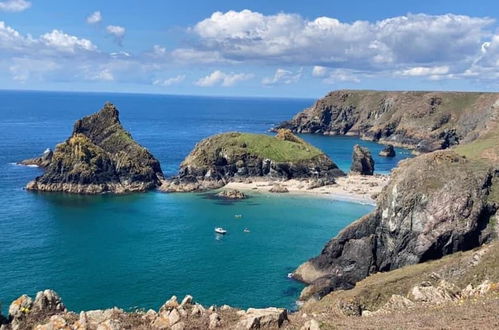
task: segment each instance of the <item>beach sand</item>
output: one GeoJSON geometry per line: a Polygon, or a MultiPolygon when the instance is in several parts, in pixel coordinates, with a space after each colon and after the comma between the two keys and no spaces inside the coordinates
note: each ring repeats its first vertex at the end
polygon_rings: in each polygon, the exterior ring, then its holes
{"type": "Polygon", "coordinates": [[[345,177],[336,178],[336,184],[309,189],[309,186],[312,181],[305,180],[269,181],[268,179],[256,178],[239,182],[230,182],[221,189],[235,189],[243,191],[249,191],[267,193],[271,193],[270,189],[277,184],[287,188],[289,194],[301,194],[312,195],[339,200],[375,204],[375,200],[373,197],[380,193],[382,189],[389,181],[389,175],[375,175],[371,176],[353,175],[349,175],[345,177]]]}

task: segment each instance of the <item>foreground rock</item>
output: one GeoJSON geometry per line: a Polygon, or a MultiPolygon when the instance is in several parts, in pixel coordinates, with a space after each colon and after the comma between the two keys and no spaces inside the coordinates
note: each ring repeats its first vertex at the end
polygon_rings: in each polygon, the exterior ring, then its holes
{"type": "Polygon", "coordinates": [[[448,148],[454,145],[469,142],[486,133],[486,129],[493,114],[497,115],[499,102],[499,93],[433,92],[397,92],[375,91],[341,90],[329,93],[326,97],[319,100],[311,107],[298,114],[292,119],[279,125],[276,129],[287,128],[299,133],[309,133],[329,135],[355,135],[367,139],[415,149],[420,152],[426,152],[448,148]]]}
{"type": "Polygon", "coordinates": [[[247,178],[265,177],[271,179],[287,180],[292,179],[315,179],[334,183],[335,178],[345,174],[323,152],[304,141],[287,130],[282,130],[274,137],[263,135],[243,133],[226,133],[213,136],[200,142],[182,163],[178,176],[166,181],[160,189],[168,192],[183,191],[195,191],[219,188],[232,181],[247,178]]]}
{"type": "Polygon", "coordinates": [[[379,152],[379,155],[383,157],[395,157],[396,155],[394,147],[391,145],[387,145],[384,149],[379,152]]]}
{"type": "Polygon", "coordinates": [[[217,196],[222,198],[225,199],[235,200],[246,199],[247,197],[244,193],[238,190],[234,189],[225,189],[227,190],[222,190],[221,192],[217,194],[217,196]]]}
{"type": "Polygon", "coordinates": [[[81,194],[114,193],[122,193],[148,190],[157,187],[163,177],[159,162],[144,148],[135,142],[128,132],[124,130],[119,120],[119,113],[114,105],[107,103],[98,113],[83,118],[75,123],[71,137],[57,146],[53,153],[48,153],[38,159],[25,161],[23,163],[34,163],[45,168],[45,173],[29,183],[26,188],[30,190],[45,191],[56,191],[81,194]]]}
{"type": "Polygon", "coordinates": [[[195,302],[192,296],[186,296],[180,304],[174,295],[162,305],[158,312],[152,310],[144,311],[126,312],[118,308],[100,310],[82,311],[79,315],[72,312],[67,311],[60,297],[53,290],[46,290],[37,294],[35,300],[25,295],[18,298],[9,306],[9,318],[1,318],[0,328],[17,330],[30,329],[42,330],[65,329],[90,329],[107,330],[130,329],[170,329],[174,330],[193,329],[278,329],[289,323],[286,309],[273,308],[241,310],[225,305],[219,308],[213,307],[207,309],[195,302]]]}
{"type": "Polygon", "coordinates": [[[358,220],[346,228],[326,245],[321,254],[302,265],[295,271],[294,277],[311,285],[302,292],[302,299],[307,299],[312,296],[322,296],[336,289],[353,287],[355,283],[373,273],[381,271],[387,271],[441,257],[459,251],[467,250],[476,247],[493,238],[497,234],[489,222],[496,210],[496,203],[488,203],[495,171],[491,170],[480,162],[469,160],[451,151],[439,151],[404,161],[394,171],[390,182],[377,199],[378,205],[374,211],[358,220]]]}
{"type": "Polygon", "coordinates": [[[353,151],[351,169],[352,174],[369,175],[373,175],[374,171],[374,167],[375,163],[372,157],[371,153],[368,148],[357,145],[354,146],[353,151]]]}

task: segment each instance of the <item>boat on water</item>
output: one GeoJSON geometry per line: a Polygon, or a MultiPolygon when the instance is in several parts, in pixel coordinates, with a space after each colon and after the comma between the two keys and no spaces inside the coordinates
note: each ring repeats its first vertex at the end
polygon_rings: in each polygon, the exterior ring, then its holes
{"type": "Polygon", "coordinates": [[[224,229],[220,227],[218,227],[213,230],[218,234],[219,234],[223,235],[227,233],[227,230],[224,229]]]}
{"type": "Polygon", "coordinates": [[[250,233],[250,230],[247,228],[246,227],[243,231],[246,233],[250,233]]]}
{"type": "Polygon", "coordinates": [[[241,214],[237,214],[233,216],[236,218],[242,218],[242,215],[241,214]]]}

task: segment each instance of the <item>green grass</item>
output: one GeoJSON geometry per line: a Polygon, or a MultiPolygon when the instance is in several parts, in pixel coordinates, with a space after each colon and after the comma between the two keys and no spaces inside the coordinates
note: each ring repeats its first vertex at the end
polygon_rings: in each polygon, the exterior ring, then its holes
{"type": "Polygon", "coordinates": [[[283,162],[288,161],[294,161],[307,160],[322,154],[320,150],[307,143],[301,143],[279,140],[273,137],[265,135],[243,133],[236,138],[239,144],[246,144],[248,152],[261,157],[283,162]]]}
{"type": "Polygon", "coordinates": [[[212,164],[221,152],[228,158],[236,159],[246,155],[272,160],[276,162],[296,162],[313,159],[313,158],[323,154],[320,150],[305,142],[295,142],[278,139],[272,136],[260,134],[256,134],[232,132],[233,133],[225,133],[213,136],[201,141],[192,153],[186,158],[185,163],[190,163],[198,165],[212,164]]]}

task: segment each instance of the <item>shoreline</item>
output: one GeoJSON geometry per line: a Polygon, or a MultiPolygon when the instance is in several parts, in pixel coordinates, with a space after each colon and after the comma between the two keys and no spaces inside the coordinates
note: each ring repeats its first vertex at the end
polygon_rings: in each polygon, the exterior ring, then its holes
{"type": "Polygon", "coordinates": [[[292,179],[284,181],[275,180],[271,180],[263,178],[253,178],[238,182],[230,182],[218,190],[230,189],[239,190],[245,192],[250,192],[263,193],[272,195],[277,194],[301,195],[325,198],[335,200],[374,205],[376,204],[375,196],[380,193],[383,188],[388,183],[390,176],[383,174],[376,174],[372,176],[355,175],[351,174],[346,176],[337,178],[335,184],[312,188],[310,186],[314,180],[300,180],[292,179]],[[278,193],[270,191],[276,184],[288,190],[287,192],[278,193]]]}

